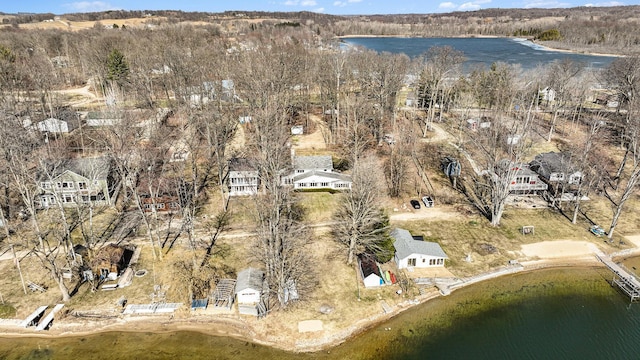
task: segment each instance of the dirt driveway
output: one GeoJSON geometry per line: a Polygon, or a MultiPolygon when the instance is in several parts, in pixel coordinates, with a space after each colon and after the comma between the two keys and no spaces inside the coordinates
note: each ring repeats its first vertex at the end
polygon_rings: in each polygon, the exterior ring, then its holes
{"type": "Polygon", "coordinates": [[[390,221],[405,221],[428,220],[453,220],[462,218],[462,215],[453,208],[445,206],[437,206],[439,207],[427,208],[423,208],[412,210],[400,210],[390,213],[390,221]]]}

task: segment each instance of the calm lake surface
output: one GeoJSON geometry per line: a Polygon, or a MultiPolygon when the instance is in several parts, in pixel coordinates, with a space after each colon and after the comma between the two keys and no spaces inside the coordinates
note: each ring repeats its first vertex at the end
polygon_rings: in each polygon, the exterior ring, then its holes
{"type": "Polygon", "coordinates": [[[584,63],[587,67],[599,68],[606,67],[615,57],[575,54],[548,50],[527,40],[512,38],[413,38],[377,37],[365,37],[361,38],[343,38],[344,43],[354,46],[361,46],[379,52],[404,53],[411,57],[415,57],[424,53],[430,48],[436,46],[450,46],[455,49],[463,52],[467,59],[466,68],[469,69],[481,64],[487,68],[493,63],[498,61],[513,64],[520,64],[523,69],[532,69],[540,65],[567,58],[584,63]]]}
{"type": "Polygon", "coordinates": [[[0,359],[262,359],[551,359],[637,359],[640,353],[640,304],[629,305],[627,299],[606,282],[610,275],[605,269],[553,269],[504,277],[455,291],[449,296],[436,299],[411,309],[331,350],[312,354],[293,354],[256,345],[249,342],[188,332],[161,333],[123,333],[115,332],[75,338],[45,339],[0,339],[0,359]]]}

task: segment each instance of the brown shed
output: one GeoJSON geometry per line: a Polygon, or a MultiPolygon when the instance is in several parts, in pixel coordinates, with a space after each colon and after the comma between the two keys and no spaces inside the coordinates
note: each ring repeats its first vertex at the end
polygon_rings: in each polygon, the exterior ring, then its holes
{"type": "Polygon", "coordinates": [[[110,273],[114,273],[119,274],[124,266],[124,259],[125,249],[114,244],[110,244],[100,249],[99,249],[91,262],[91,266],[96,274],[107,276],[110,273]]]}

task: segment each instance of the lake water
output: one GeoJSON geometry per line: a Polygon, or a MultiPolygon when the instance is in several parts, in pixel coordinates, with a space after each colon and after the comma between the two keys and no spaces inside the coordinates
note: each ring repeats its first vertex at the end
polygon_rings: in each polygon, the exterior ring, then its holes
{"type": "Polygon", "coordinates": [[[113,332],[83,337],[52,339],[0,339],[0,359],[227,359],[475,359],[637,359],[640,353],[640,304],[628,305],[628,299],[606,283],[611,274],[603,269],[553,269],[499,278],[455,291],[449,296],[436,299],[411,309],[331,350],[310,354],[292,354],[243,341],[188,332],[158,333],[133,333],[113,332]]]}
{"type": "Polygon", "coordinates": [[[424,53],[430,48],[436,46],[449,46],[457,50],[462,51],[467,59],[465,66],[469,69],[481,64],[488,68],[491,64],[498,61],[513,64],[520,64],[523,69],[531,69],[540,65],[567,58],[584,63],[587,67],[600,68],[605,67],[616,57],[577,54],[547,50],[541,46],[527,40],[514,38],[406,38],[384,37],[364,37],[360,38],[343,38],[344,43],[354,46],[360,46],[380,52],[404,53],[411,57],[415,57],[424,53]]]}

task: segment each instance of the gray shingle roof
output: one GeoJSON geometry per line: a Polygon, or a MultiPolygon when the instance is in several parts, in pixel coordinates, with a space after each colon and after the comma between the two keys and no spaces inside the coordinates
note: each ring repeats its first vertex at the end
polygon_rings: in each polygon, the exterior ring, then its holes
{"type": "Polygon", "coordinates": [[[254,160],[245,158],[231,158],[229,161],[229,170],[232,171],[257,171],[257,167],[254,160]]]}
{"type": "Polygon", "coordinates": [[[402,259],[412,254],[420,254],[438,257],[447,258],[447,256],[440,246],[440,245],[434,242],[429,242],[414,240],[409,231],[404,229],[396,228],[390,231],[390,235],[395,239],[394,244],[398,258],[402,259]]]}
{"type": "MultiPolygon", "coordinates": [[[[51,164],[50,166],[49,175],[53,178],[57,177],[68,171],[72,172],[91,180],[107,180],[110,170],[110,162],[108,158],[104,157],[96,157],[94,158],[82,158],[68,159],[56,164],[51,164]]],[[[42,179],[46,179],[47,177],[44,173],[39,175],[42,179]]]]}
{"type": "Polygon", "coordinates": [[[263,284],[264,272],[260,270],[253,268],[248,268],[241,271],[237,274],[237,279],[235,291],[236,294],[244,290],[249,289],[262,290],[263,284]]]}
{"type": "Polygon", "coordinates": [[[347,182],[351,182],[351,177],[348,175],[338,173],[330,172],[318,171],[314,170],[314,171],[305,172],[305,173],[294,176],[293,181],[297,181],[305,179],[315,175],[327,178],[329,179],[342,181],[347,182]]]}
{"type": "Polygon", "coordinates": [[[574,166],[569,152],[550,152],[538,154],[535,159],[530,163],[533,169],[542,168],[543,173],[547,176],[552,173],[568,173],[573,172],[574,166]]]}
{"type": "Polygon", "coordinates": [[[333,168],[333,164],[331,155],[317,155],[315,156],[295,156],[293,161],[293,165],[294,169],[299,169],[310,170],[314,169],[325,170],[323,169],[332,170],[333,168]]]}

